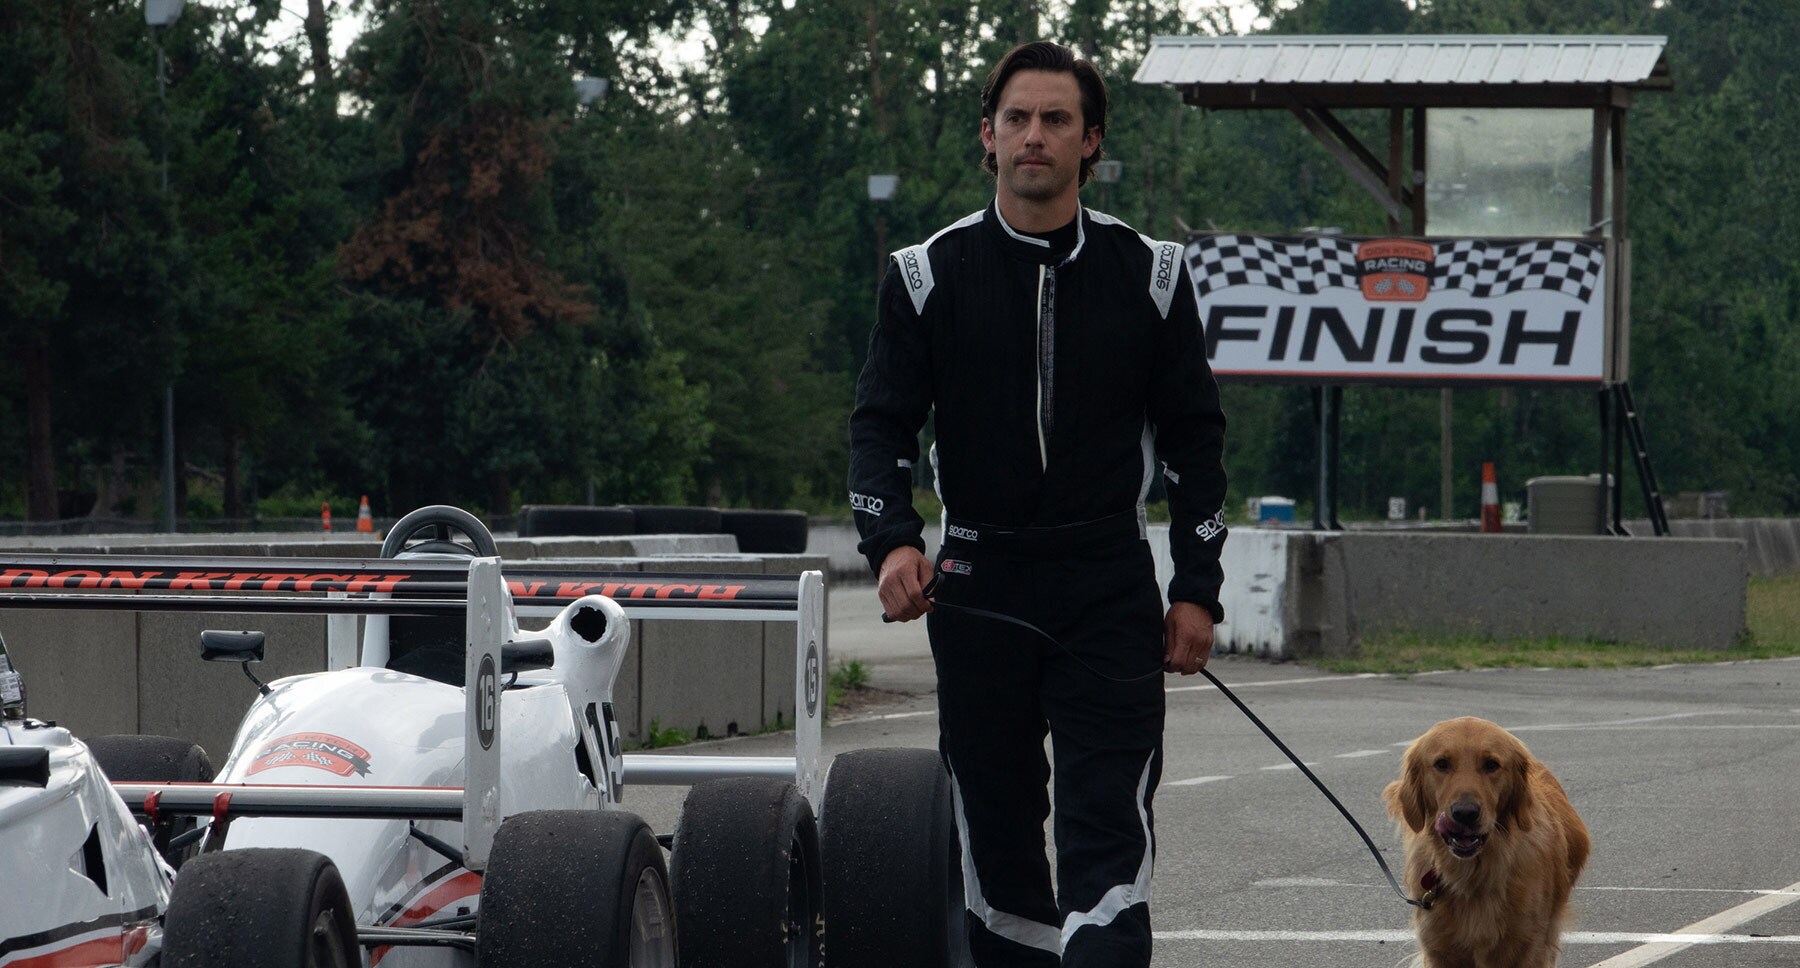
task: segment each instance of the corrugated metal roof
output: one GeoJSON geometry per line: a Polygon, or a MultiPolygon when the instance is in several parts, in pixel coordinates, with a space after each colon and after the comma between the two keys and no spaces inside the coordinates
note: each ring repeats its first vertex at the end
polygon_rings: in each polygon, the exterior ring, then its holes
{"type": "Polygon", "coordinates": [[[1542,84],[1637,85],[1667,74],[1657,70],[1668,38],[1659,36],[1358,35],[1340,36],[1157,37],[1134,79],[1139,83],[1189,85],[1324,84],[1538,85],[1542,84]]]}

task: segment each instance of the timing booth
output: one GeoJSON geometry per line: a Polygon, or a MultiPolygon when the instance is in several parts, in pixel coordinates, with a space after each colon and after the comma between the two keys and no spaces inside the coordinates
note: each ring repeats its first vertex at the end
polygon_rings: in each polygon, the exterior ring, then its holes
{"type": "Polygon", "coordinates": [[[1196,233],[1187,241],[1186,258],[1205,325],[1209,357],[1218,380],[1311,385],[1319,430],[1320,468],[1314,527],[1335,530],[1338,423],[1345,384],[1382,384],[1442,388],[1443,517],[1450,509],[1450,392],[1455,386],[1566,385],[1597,390],[1602,433],[1596,519],[1623,535],[1618,488],[1627,442],[1656,534],[1669,530],[1629,387],[1629,267],[1625,140],[1627,111],[1638,93],[1671,89],[1661,36],[1368,36],[1156,37],[1135,81],[1177,87],[1189,105],[1215,110],[1277,110],[1292,113],[1387,213],[1387,235],[1196,233]],[[1353,108],[1387,111],[1387,152],[1377,155],[1336,114],[1353,108]]]}

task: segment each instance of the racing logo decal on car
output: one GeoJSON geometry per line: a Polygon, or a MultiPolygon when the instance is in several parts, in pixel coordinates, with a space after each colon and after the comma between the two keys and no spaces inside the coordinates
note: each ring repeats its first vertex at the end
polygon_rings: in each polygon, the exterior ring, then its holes
{"type": "Polygon", "coordinates": [[[507,584],[515,598],[545,599],[555,601],[569,601],[592,593],[615,599],[626,599],[635,601],[670,600],[727,601],[738,599],[748,586],[735,584],[673,582],[663,581],[542,581],[510,580],[507,584]]]}
{"type": "Polygon", "coordinates": [[[252,775],[271,769],[285,767],[304,767],[327,771],[342,777],[367,776],[370,772],[370,753],[365,749],[341,737],[332,734],[305,732],[280,737],[261,747],[247,773],[252,775]]]}
{"type": "Polygon", "coordinates": [[[0,588],[54,588],[84,590],[130,589],[209,592],[214,591],[339,591],[351,593],[391,593],[413,576],[406,574],[356,573],[309,573],[233,571],[134,571],[83,569],[50,570],[29,568],[11,568],[0,571],[0,588]]]}

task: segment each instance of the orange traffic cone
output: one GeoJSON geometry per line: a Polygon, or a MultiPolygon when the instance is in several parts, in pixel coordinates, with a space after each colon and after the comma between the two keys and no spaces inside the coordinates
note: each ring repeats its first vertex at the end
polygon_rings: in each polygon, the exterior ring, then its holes
{"type": "Polygon", "coordinates": [[[364,494],[361,499],[356,526],[357,532],[373,532],[372,516],[368,497],[364,494]]]}
{"type": "Polygon", "coordinates": [[[1494,462],[1484,462],[1482,468],[1481,509],[1480,530],[1484,533],[1498,533],[1502,532],[1501,519],[1501,512],[1498,501],[1495,468],[1494,462]]]}
{"type": "Polygon", "coordinates": [[[328,532],[332,530],[330,503],[326,502],[322,504],[321,512],[322,530],[328,532]]]}

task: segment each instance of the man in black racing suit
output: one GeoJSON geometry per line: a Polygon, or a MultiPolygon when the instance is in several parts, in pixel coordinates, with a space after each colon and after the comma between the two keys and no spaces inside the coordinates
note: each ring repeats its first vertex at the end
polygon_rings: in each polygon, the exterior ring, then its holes
{"type": "Polygon", "coordinates": [[[1098,156],[1107,107],[1104,84],[1092,66],[1057,44],[1018,47],[996,66],[983,93],[982,139],[998,184],[994,203],[892,257],[851,421],[850,500],[885,611],[901,622],[925,614],[937,673],[941,754],[950,772],[962,850],[972,949],[980,966],[1144,966],[1150,959],[1149,891],[1154,849],[1152,799],[1161,771],[1165,671],[1192,675],[1207,661],[1220,608],[1224,422],[1180,245],[1150,240],[1109,216],[1079,208],[1078,190],[1098,156]],[[911,491],[919,430],[935,414],[933,469],[944,510],[941,558],[928,563],[911,491]],[[1143,501],[1158,470],[1167,481],[1174,573],[1164,614],[1146,534],[1143,501]],[[1042,826],[1050,813],[1046,733],[1054,753],[1057,883],[1053,891],[1042,826]],[[1018,626],[948,607],[933,610],[933,600],[1003,613],[1035,624],[1057,642],[1018,626]],[[940,581],[931,600],[922,591],[935,573],[940,581]]]}

